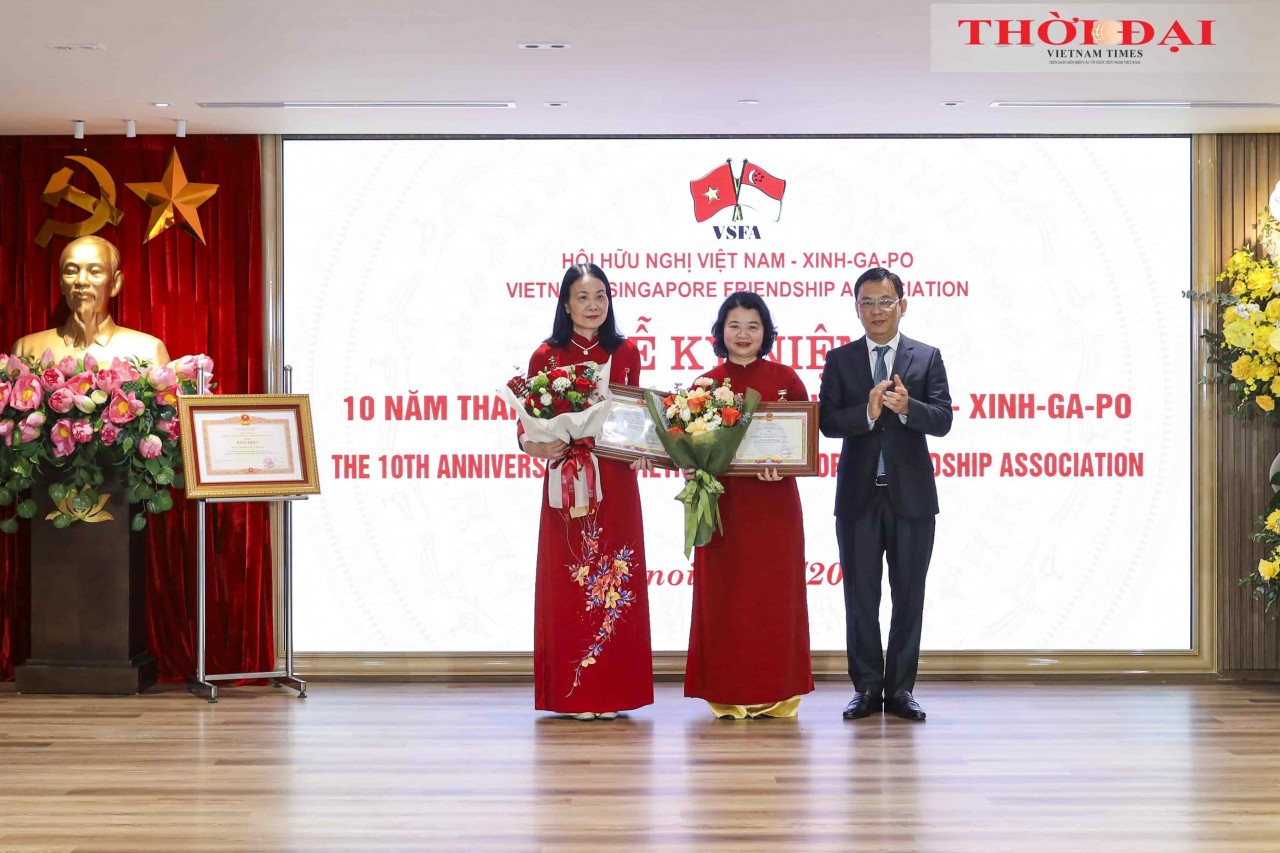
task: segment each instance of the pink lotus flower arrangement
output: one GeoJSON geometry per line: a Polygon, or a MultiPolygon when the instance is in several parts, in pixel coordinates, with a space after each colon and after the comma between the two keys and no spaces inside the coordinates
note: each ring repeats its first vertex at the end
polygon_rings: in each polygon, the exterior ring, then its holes
{"type": "Polygon", "coordinates": [[[97,489],[104,481],[104,465],[123,468],[128,502],[143,505],[130,521],[134,530],[145,528],[147,513],[165,512],[174,505],[170,487],[183,488],[176,408],[179,395],[211,392],[212,361],[207,355],[187,356],[164,365],[131,359],[100,363],[90,354],[79,360],[68,356],[56,362],[48,349],[40,359],[0,354],[0,506],[16,505],[16,515],[0,520],[0,532],[15,533],[19,518],[32,518],[36,511],[35,501],[20,495],[34,486],[37,476],[49,481],[48,492],[60,509],[51,519],[57,527],[66,527],[101,503],[97,489]],[[203,366],[206,387],[197,389],[197,378],[203,366]]]}

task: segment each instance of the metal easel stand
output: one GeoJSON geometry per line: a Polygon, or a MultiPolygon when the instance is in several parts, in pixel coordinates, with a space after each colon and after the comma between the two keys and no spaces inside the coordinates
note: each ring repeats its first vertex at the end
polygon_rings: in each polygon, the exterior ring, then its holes
{"type": "MultiPolygon", "coordinates": [[[[308,499],[305,495],[292,496],[207,498],[197,501],[197,640],[196,677],[187,679],[187,691],[195,694],[205,689],[209,703],[217,703],[218,682],[266,678],[277,688],[287,681],[296,685],[299,698],[306,699],[306,683],[294,673],[292,600],[293,593],[291,518],[293,501],[308,499]],[[282,558],[282,615],[284,639],[284,669],[266,672],[211,674],[206,672],[207,618],[207,503],[245,503],[249,502],[280,502],[282,506],[281,524],[282,558]]],[[[282,387],[283,393],[292,393],[292,367],[287,365],[283,367],[282,387]]],[[[202,367],[197,374],[198,387],[203,392],[207,380],[202,367]]]]}
{"type": "Polygon", "coordinates": [[[187,679],[187,691],[195,694],[205,689],[209,703],[217,703],[218,681],[269,678],[273,687],[281,687],[283,682],[294,682],[298,691],[298,698],[306,698],[306,683],[294,673],[292,599],[293,590],[292,573],[291,523],[292,502],[306,500],[308,496],[284,496],[267,498],[210,498],[197,501],[197,636],[196,677],[187,679]],[[207,621],[207,503],[245,503],[249,502],[282,502],[281,536],[284,543],[282,565],[282,600],[284,647],[284,669],[264,672],[209,674],[206,669],[207,621]]]}

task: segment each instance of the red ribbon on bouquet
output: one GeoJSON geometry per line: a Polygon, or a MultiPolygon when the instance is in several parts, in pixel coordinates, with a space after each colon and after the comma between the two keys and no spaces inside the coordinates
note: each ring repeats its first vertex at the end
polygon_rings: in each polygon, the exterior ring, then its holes
{"type": "Polygon", "coordinates": [[[573,484],[580,472],[585,473],[589,499],[588,508],[593,508],[597,505],[595,475],[595,467],[591,463],[591,453],[595,444],[594,438],[587,437],[575,440],[568,445],[565,456],[551,463],[551,468],[561,468],[562,506],[567,511],[573,507],[573,484]]]}

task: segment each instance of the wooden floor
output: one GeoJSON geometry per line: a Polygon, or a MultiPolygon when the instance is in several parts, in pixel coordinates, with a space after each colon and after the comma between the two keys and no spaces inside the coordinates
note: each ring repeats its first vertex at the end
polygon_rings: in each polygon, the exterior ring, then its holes
{"type": "Polygon", "coordinates": [[[1231,851],[1280,851],[1280,687],[1205,685],[923,682],[916,695],[930,715],[923,725],[883,717],[848,723],[839,718],[848,689],[828,682],[804,701],[798,720],[716,721],[677,684],[659,684],[657,704],[614,722],[581,722],[534,713],[530,686],[313,682],[307,699],[269,688],[226,689],[214,706],[172,687],[129,699],[19,696],[0,686],[0,852],[9,853],[92,851],[595,851],[681,850],[788,851],[1231,851]]]}

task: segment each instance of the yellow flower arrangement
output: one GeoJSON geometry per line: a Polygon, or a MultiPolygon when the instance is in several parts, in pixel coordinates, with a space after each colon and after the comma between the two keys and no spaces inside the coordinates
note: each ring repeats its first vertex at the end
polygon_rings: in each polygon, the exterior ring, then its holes
{"type": "MultiPolygon", "coordinates": [[[[1274,619],[1280,616],[1280,578],[1280,509],[1273,509],[1265,520],[1259,519],[1262,529],[1251,538],[1264,545],[1267,557],[1259,560],[1256,571],[1240,580],[1240,586],[1252,588],[1255,599],[1265,602],[1264,610],[1274,619]]],[[[1280,493],[1274,503],[1280,500],[1280,493]]]]}
{"type": "Polygon", "coordinates": [[[1266,517],[1264,524],[1265,529],[1274,533],[1280,534],[1280,510],[1275,510],[1266,517]]]}
{"type": "Polygon", "coordinates": [[[1252,357],[1248,355],[1241,355],[1231,366],[1231,374],[1234,378],[1242,380],[1251,380],[1253,376],[1253,368],[1252,357]]]}
{"type": "MultiPolygon", "coordinates": [[[[1225,383],[1234,394],[1238,415],[1259,409],[1269,422],[1280,426],[1280,414],[1276,410],[1276,396],[1280,396],[1280,270],[1272,260],[1258,257],[1249,245],[1234,251],[1217,281],[1228,282],[1226,292],[1187,293],[1187,297],[1213,302],[1221,307],[1221,331],[1206,331],[1203,336],[1211,344],[1207,380],[1225,383]]],[[[1264,213],[1264,219],[1270,221],[1270,213],[1264,213]]]]}
{"type": "MultiPolygon", "coordinates": [[[[1205,380],[1226,384],[1234,399],[1237,416],[1259,411],[1267,422],[1280,427],[1280,414],[1276,404],[1280,394],[1280,266],[1280,225],[1268,208],[1262,212],[1258,231],[1259,242],[1271,257],[1262,259],[1249,244],[1235,250],[1216,281],[1225,283],[1225,291],[1185,292],[1188,298],[1211,302],[1220,308],[1221,329],[1202,333],[1210,348],[1205,380]]],[[[1258,561],[1257,569],[1241,580],[1240,585],[1251,588],[1256,598],[1265,603],[1265,611],[1275,618],[1280,614],[1280,492],[1269,502],[1252,538],[1261,545],[1266,556],[1258,561]]],[[[1271,484],[1280,488],[1280,473],[1271,484]]],[[[1280,197],[1279,183],[1271,202],[1280,197]]]]}

